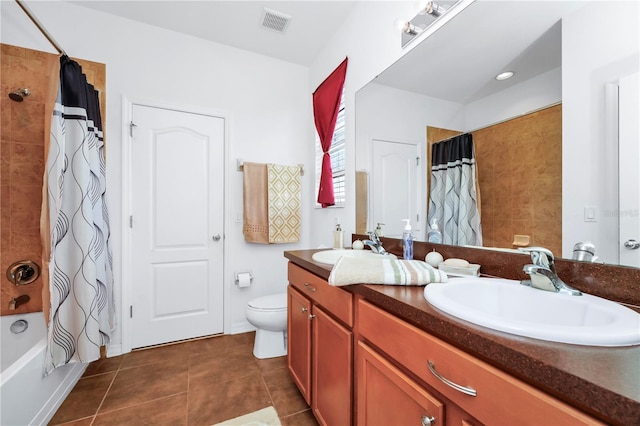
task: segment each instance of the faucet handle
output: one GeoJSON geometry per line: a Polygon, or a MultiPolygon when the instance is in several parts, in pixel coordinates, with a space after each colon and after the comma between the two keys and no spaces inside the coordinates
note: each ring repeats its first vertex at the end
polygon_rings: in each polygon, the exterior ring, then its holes
{"type": "Polygon", "coordinates": [[[550,250],[543,247],[522,247],[517,250],[519,250],[530,254],[533,264],[540,266],[546,267],[554,271],[554,255],[550,250]]]}

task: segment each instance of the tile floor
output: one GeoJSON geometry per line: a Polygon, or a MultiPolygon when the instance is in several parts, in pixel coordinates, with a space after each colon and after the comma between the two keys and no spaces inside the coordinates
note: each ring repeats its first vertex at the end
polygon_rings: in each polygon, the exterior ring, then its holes
{"type": "Polygon", "coordinates": [[[300,426],[317,424],[308,406],[290,377],[284,357],[259,360],[252,355],[254,332],[235,335],[226,335],[137,351],[117,357],[100,360],[90,364],[83,376],[54,416],[49,425],[85,426],[94,425],[210,425],[270,406],[275,408],[284,426],[291,425],[300,426]]]}

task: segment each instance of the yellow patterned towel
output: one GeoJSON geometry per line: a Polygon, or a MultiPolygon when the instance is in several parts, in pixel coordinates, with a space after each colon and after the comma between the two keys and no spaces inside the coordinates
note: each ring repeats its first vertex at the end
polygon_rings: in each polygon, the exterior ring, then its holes
{"type": "Polygon", "coordinates": [[[398,285],[425,285],[430,283],[447,281],[447,275],[423,261],[415,260],[404,260],[388,258],[379,258],[371,257],[363,258],[342,256],[335,264],[330,274],[328,281],[330,285],[338,286],[354,284],[375,284],[398,285]]]}
{"type": "Polygon", "coordinates": [[[300,238],[300,232],[301,216],[300,212],[301,204],[301,200],[300,191],[301,187],[300,178],[301,171],[299,166],[289,166],[274,164],[267,164],[268,198],[268,203],[269,243],[284,243],[299,242],[300,238]]]}

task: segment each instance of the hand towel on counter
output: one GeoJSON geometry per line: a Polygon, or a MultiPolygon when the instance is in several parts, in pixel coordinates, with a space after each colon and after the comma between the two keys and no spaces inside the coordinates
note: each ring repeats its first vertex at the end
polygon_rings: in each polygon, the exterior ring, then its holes
{"type": "Polygon", "coordinates": [[[269,239],[268,198],[267,181],[267,164],[262,164],[245,162],[243,165],[243,234],[247,242],[269,244],[269,239]]]}
{"type": "Polygon", "coordinates": [[[301,206],[300,193],[301,186],[300,181],[300,167],[274,164],[267,164],[268,204],[268,223],[269,243],[283,243],[298,242],[300,239],[300,226],[301,222],[300,211],[301,206]]]}
{"type": "Polygon", "coordinates": [[[246,162],[243,165],[243,200],[244,204],[243,221],[243,234],[247,242],[267,244],[298,242],[300,238],[300,227],[301,221],[300,210],[301,206],[300,193],[300,167],[269,164],[250,163],[246,162]]]}
{"type": "Polygon", "coordinates": [[[335,264],[330,274],[328,281],[330,285],[337,286],[356,284],[416,285],[424,285],[436,282],[446,282],[448,277],[445,273],[434,268],[425,262],[418,260],[405,260],[389,258],[377,258],[373,257],[363,258],[343,256],[335,264]]]}

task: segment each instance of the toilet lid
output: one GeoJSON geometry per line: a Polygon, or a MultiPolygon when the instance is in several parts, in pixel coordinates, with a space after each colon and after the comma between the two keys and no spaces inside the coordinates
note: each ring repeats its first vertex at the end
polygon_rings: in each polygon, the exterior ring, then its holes
{"type": "Polygon", "coordinates": [[[286,309],[287,305],[287,297],[286,293],[280,293],[256,298],[248,302],[248,304],[251,308],[263,310],[281,310],[286,309]]]}

